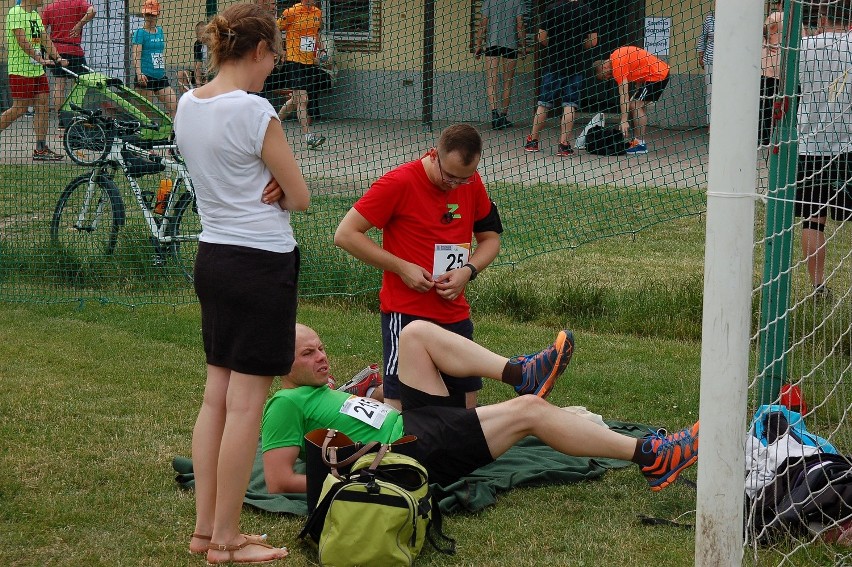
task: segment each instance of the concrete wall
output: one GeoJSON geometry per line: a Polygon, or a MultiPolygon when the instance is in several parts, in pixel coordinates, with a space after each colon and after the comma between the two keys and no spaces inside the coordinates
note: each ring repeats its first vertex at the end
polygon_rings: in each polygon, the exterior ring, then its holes
{"type": "MultiPolygon", "coordinates": [[[[333,119],[372,119],[420,120],[422,111],[422,86],[421,73],[414,71],[368,71],[342,70],[331,93],[322,98],[323,112],[333,119]]],[[[434,82],[434,119],[475,122],[488,122],[490,115],[485,93],[483,72],[438,72],[434,82]]],[[[650,125],[668,128],[704,126],[704,88],[702,75],[672,73],[668,87],[649,115],[650,125]]],[[[537,93],[533,73],[520,73],[516,78],[512,105],[509,112],[510,120],[519,123],[530,123],[535,109],[537,93]]]]}

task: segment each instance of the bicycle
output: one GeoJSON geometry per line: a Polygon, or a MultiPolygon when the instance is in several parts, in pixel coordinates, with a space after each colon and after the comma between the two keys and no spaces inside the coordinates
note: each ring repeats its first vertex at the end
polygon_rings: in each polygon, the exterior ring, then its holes
{"type": "Polygon", "coordinates": [[[87,110],[72,104],[76,116],[66,129],[63,138],[63,149],[74,163],[85,166],[94,166],[92,170],[73,179],[64,189],[56,205],[50,228],[52,241],[68,257],[72,258],[74,269],[79,273],[96,265],[115,252],[120,229],[125,225],[126,217],[124,201],[114,177],[119,170],[127,180],[134,200],[140,208],[150,234],[150,242],[154,250],[153,264],[158,267],[165,266],[169,258],[178,265],[186,280],[193,281],[193,270],[201,227],[192,183],[187,169],[174,144],[147,146],[135,137],[141,128],[157,130],[157,123],[143,124],[138,121],[126,121],[105,117],[100,110],[87,110]],[[140,177],[159,173],[167,171],[173,187],[162,202],[156,202],[154,191],[144,191],[136,180],[140,177]],[[162,207],[162,215],[154,210],[162,207]]]}

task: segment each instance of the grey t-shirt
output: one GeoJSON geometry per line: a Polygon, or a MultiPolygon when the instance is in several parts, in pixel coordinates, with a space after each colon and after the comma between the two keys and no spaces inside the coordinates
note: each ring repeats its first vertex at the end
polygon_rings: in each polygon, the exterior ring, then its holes
{"type": "Polygon", "coordinates": [[[517,50],[517,18],[523,15],[523,0],[483,0],[481,11],[483,16],[488,19],[487,26],[486,47],[503,47],[517,50]]]}
{"type": "Polygon", "coordinates": [[[828,32],[803,38],[801,42],[799,69],[801,92],[798,108],[798,154],[803,155],[829,156],[852,152],[852,85],[849,76],[852,65],[852,32],[828,32]]]}

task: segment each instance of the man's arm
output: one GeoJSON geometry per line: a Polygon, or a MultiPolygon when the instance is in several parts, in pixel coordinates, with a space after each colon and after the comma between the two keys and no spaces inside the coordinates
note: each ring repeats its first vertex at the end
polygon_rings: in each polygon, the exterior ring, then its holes
{"type": "Polygon", "coordinates": [[[334,244],[343,249],[356,258],[374,267],[399,275],[407,286],[416,291],[425,292],[432,288],[434,283],[430,272],[416,264],[403,260],[385,250],[365,234],[374,226],[353,207],[347,213],[335,231],[334,244]]]}
{"type": "Polygon", "coordinates": [[[96,15],[96,11],[94,7],[90,5],[88,9],[81,20],[76,23],[72,28],[68,34],[72,37],[80,37],[82,32],[83,27],[89,22],[94,19],[96,15]]]}
{"type": "Polygon", "coordinates": [[[17,28],[13,30],[14,36],[22,50],[33,59],[40,64],[44,64],[47,62],[42,57],[40,51],[33,48],[22,28],[17,28]]]}
{"type": "Polygon", "coordinates": [[[273,449],[263,452],[264,475],[268,493],[307,493],[306,475],[294,473],[294,466],[301,450],[298,446],[273,449]]]}

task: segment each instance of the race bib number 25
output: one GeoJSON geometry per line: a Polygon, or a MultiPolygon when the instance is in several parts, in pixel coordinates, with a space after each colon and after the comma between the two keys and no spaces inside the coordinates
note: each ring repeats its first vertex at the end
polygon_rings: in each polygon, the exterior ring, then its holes
{"type": "Polygon", "coordinates": [[[377,429],[381,428],[388,415],[392,412],[397,412],[394,408],[388,405],[372,399],[351,395],[344,403],[340,410],[340,413],[357,419],[377,429]]]}
{"type": "Polygon", "coordinates": [[[469,261],[470,249],[470,243],[464,244],[435,244],[434,251],[432,274],[434,279],[452,270],[460,268],[469,261]]]}

